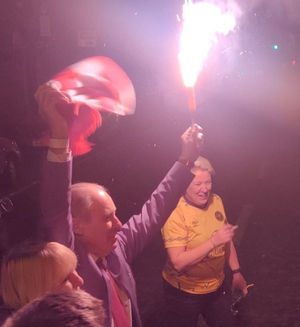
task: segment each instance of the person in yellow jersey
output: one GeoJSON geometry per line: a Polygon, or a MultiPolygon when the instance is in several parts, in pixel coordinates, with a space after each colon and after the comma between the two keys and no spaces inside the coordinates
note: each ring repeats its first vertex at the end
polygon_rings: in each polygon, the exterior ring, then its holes
{"type": "Polygon", "coordinates": [[[225,276],[224,272],[225,264],[228,264],[232,272],[232,290],[240,290],[247,294],[247,287],[246,282],[242,274],[235,247],[232,240],[236,227],[228,223],[221,198],[212,192],[212,181],[211,176],[215,173],[209,161],[199,156],[191,170],[195,176],[185,193],[180,199],[176,207],[162,229],[162,234],[168,257],[162,273],[167,315],[165,326],[180,327],[196,327],[200,313],[209,327],[234,327],[234,318],[230,310],[231,298],[231,292],[227,290],[224,280],[225,276]]]}

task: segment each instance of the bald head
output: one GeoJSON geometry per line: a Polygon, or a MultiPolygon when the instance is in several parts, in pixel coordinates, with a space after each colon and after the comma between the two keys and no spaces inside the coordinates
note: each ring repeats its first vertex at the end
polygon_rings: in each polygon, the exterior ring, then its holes
{"type": "Polygon", "coordinates": [[[96,258],[104,257],[110,253],[117,245],[117,234],[122,225],[116,215],[116,207],[111,197],[105,188],[96,184],[84,183],[80,183],[72,186],[72,205],[71,203],[72,214],[73,232],[89,253],[90,253],[96,258]]]}
{"type": "Polygon", "coordinates": [[[71,205],[71,209],[72,217],[76,219],[84,220],[88,220],[90,217],[93,204],[94,204],[98,194],[102,192],[109,194],[108,190],[103,186],[97,184],[91,183],[77,183],[72,185],[71,192],[72,196],[71,205]]]}

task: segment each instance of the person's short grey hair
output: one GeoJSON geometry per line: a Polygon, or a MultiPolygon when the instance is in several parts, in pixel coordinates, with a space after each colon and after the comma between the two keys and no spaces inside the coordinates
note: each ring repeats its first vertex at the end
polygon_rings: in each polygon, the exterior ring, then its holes
{"type": "Polygon", "coordinates": [[[194,163],[194,165],[192,169],[192,171],[195,170],[193,171],[199,170],[208,171],[211,175],[215,175],[215,171],[208,159],[205,158],[201,156],[199,156],[194,163]]]}
{"type": "Polygon", "coordinates": [[[11,316],[6,321],[2,326],[5,327],[87,327],[104,327],[105,318],[106,318],[105,310],[103,306],[103,301],[94,297],[82,290],[66,290],[54,293],[48,293],[44,296],[32,301],[20,309],[11,316]]]}
{"type": "Polygon", "coordinates": [[[93,183],[84,183],[76,183],[71,186],[71,209],[72,217],[74,218],[88,220],[90,217],[91,212],[91,208],[94,202],[94,198],[93,198],[91,190],[95,189],[96,190],[102,190],[109,194],[108,189],[101,185],[93,183]]]}

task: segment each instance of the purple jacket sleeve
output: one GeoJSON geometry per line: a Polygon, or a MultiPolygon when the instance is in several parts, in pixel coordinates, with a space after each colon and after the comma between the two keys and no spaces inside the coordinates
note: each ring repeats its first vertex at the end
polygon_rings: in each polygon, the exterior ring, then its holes
{"type": "Polygon", "coordinates": [[[148,201],[143,206],[140,214],[132,216],[126,224],[124,224],[119,234],[119,243],[123,250],[127,262],[130,264],[137,254],[138,255],[144,249],[146,245],[158,235],[165,222],[171,213],[175,208],[180,198],[195,176],[185,167],[179,163],[177,161],[157,188],[151,195],[148,201]]]}
{"type": "Polygon", "coordinates": [[[43,224],[50,236],[51,240],[65,245],[74,250],[74,235],[72,231],[71,202],[71,191],[72,169],[72,161],[61,163],[56,163],[45,160],[42,169],[41,194],[41,206],[43,217],[43,224]]]}

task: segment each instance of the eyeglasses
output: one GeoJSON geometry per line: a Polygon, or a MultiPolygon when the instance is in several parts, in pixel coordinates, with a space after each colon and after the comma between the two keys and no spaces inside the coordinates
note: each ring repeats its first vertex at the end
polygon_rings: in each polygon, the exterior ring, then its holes
{"type": "MultiPolygon", "coordinates": [[[[238,315],[239,313],[237,306],[245,296],[242,290],[237,292],[233,292],[233,301],[231,305],[231,311],[234,316],[238,315]]],[[[250,284],[246,286],[246,290],[247,289],[250,287],[254,286],[254,284],[250,284]]]]}

